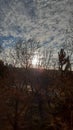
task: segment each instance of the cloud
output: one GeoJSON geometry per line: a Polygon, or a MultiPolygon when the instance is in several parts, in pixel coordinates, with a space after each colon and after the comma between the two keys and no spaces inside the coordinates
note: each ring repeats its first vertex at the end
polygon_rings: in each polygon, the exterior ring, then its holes
{"type": "Polygon", "coordinates": [[[8,41],[4,39],[5,40],[2,40],[4,46],[4,44],[8,46],[9,45],[15,44],[13,42],[13,40],[14,38],[19,39],[19,38],[28,39],[31,37],[35,39],[41,43],[44,48],[44,43],[46,44],[48,48],[51,47],[55,49],[56,47],[57,49],[62,46],[64,46],[63,45],[65,41],[65,31],[69,26],[69,20],[73,18],[72,17],[73,7],[72,9],[73,2],[72,0],[68,1],[69,0],[20,0],[22,1],[18,0],[0,0],[0,19],[1,17],[0,24],[0,36],[6,36],[4,37],[12,36],[13,38],[13,39],[9,39],[8,41]]]}

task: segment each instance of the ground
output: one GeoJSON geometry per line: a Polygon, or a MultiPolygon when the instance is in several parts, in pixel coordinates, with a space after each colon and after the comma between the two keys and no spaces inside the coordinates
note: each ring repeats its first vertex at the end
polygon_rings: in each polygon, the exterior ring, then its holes
{"type": "Polygon", "coordinates": [[[42,130],[72,130],[73,128],[73,80],[72,82],[73,77],[73,73],[71,72],[61,74],[59,71],[53,70],[45,70],[31,69],[27,70],[15,68],[6,68],[5,73],[1,76],[0,77],[0,105],[1,103],[0,110],[0,129],[3,130],[25,130],[23,129],[30,130],[42,130]],[[29,84],[30,89],[27,89],[28,87],[29,84]]]}

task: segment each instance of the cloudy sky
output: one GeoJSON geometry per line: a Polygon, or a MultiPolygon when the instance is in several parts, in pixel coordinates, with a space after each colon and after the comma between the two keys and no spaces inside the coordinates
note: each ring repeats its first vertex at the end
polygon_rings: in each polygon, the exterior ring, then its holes
{"type": "MultiPolygon", "coordinates": [[[[8,53],[9,52],[8,48],[10,47],[11,50],[11,48],[18,40],[19,39],[24,39],[28,40],[30,38],[35,39],[35,40],[40,42],[41,45],[42,43],[41,51],[46,45],[46,48],[53,48],[54,55],[56,55],[58,50],[59,49],[63,46],[64,46],[66,39],[66,30],[70,28],[69,21],[73,20],[73,0],[0,0],[0,44],[2,44],[5,49],[6,52],[4,53],[8,53]]],[[[4,57],[4,54],[3,55],[4,57]]]]}

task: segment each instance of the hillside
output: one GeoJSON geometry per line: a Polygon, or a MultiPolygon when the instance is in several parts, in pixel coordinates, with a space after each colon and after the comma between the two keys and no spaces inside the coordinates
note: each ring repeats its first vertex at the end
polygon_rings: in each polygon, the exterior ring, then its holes
{"type": "MultiPolygon", "coordinates": [[[[0,75],[0,105],[1,103],[0,110],[0,129],[3,130],[25,130],[23,129],[30,130],[42,130],[40,129],[47,130],[72,130],[73,126],[73,79],[73,73],[71,72],[61,74],[61,72],[57,70],[30,69],[26,70],[22,68],[15,68],[8,66],[4,66],[2,75],[0,75]]],[[[1,73],[1,68],[0,71],[1,73]]]]}

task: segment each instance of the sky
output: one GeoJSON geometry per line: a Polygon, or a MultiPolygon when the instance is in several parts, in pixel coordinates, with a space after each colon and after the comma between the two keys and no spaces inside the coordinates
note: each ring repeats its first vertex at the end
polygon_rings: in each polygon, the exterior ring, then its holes
{"type": "MultiPolygon", "coordinates": [[[[1,57],[4,61],[6,57],[4,56],[6,55],[9,57],[9,52],[12,50],[13,53],[13,47],[16,42],[20,39],[27,40],[31,38],[31,39],[35,39],[35,41],[38,41],[42,45],[40,49],[42,54],[42,52],[43,48],[47,48],[49,51],[52,47],[53,53],[53,57],[56,58],[57,58],[57,53],[60,48],[66,46],[66,32],[67,28],[69,31],[70,27],[69,22],[73,20],[73,0],[0,0],[0,44],[4,47],[4,51],[2,55],[1,53],[1,57]]],[[[10,57],[9,59],[8,57],[8,61],[10,61],[10,57]]]]}

